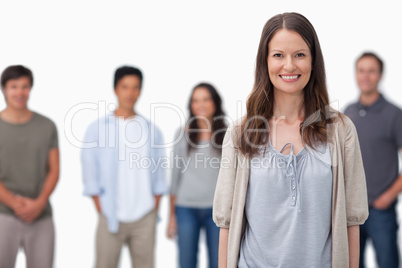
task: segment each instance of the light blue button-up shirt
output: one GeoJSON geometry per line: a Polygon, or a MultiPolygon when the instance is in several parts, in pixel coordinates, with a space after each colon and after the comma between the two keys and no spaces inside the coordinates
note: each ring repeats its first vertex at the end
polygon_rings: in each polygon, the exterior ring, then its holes
{"type": "MultiPolygon", "coordinates": [[[[116,213],[116,191],[117,179],[119,168],[119,161],[132,161],[129,159],[121,159],[125,154],[120,150],[125,150],[127,146],[136,146],[135,142],[131,142],[127,144],[118,139],[118,118],[112,113],[111,113],[90,124],[86,132],[82,146],[81,154],[82,170],[84,189],[83,194],[87,196],[99,196],[102,213],[107,219],[109,232],[115,233],[118,231],[119,225],[116,213]]],[[[152,190],[152,195],[162,195],[167,193],[166,173],[164,161],[168,161],[166,158],[162,133],[156,125],[145,119],[148,127],[148,138],[145,143],[141,140],[142,146],[150,146],[148,151],[150,155],[140,157],[147,157],[151,163],[149,168],[152,190]]],[[[130,141],[130,136],[126,139],[130,141]]]]}

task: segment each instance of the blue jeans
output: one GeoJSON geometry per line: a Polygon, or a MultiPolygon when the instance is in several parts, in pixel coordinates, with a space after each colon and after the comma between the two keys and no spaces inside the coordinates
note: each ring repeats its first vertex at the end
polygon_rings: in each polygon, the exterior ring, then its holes
{"type": "Polygon", "coordinates": [[[372,207],[369,208],[369,216],[366,222],[360,226],[360,268],[364,268],[364,256],[366,241],[369,237],[372,240],[378,265],[381,268],[398,268],[399,262],[399,256],[397,242],[397,233],[398,227],[396,209],[395,211],[396,204],[396,200],[390,207],[384,210],[380,210],[372,207]]]}
{"type": "Polygon", "coordinates": [[[206,232],[206,239],[208,251],[209,265],[210,268],[217,268],[218,266],[219,233],[220,230],[212,220],[212,208],[202,209],[191,208],[176,206],[176,217],[178,238],[179,258],[179,264],[181,268],[197,268],[197,259],[199,239],[200,230],[204,228],[206,232]]]}

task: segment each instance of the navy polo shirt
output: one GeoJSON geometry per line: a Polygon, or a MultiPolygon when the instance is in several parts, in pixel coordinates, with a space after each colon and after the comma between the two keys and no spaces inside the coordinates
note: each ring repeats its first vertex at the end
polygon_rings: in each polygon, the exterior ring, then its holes
{"type": "Polygon", "coordinates": [[[398,151],[402,146],[402,110],[390,103],[380,94],[379,100],[369,106],[365,106],[358,102],[351,104],[346,108],[345,113],[353,122],[356,127],[359,139],[367,183],[368,201],[370,205],[385,191],[392,185],[398,176],[399,171],[398,162],[398,151]]]}

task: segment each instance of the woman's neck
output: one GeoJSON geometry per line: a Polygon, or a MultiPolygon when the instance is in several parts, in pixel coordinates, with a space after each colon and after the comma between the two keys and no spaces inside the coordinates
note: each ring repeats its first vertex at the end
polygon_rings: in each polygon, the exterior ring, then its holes
{"type": "Polygon", "coordinates": [[[273,115],[275,120],[279,118],[284,119],[289,123],[295,122],[297,120],[303,120],[304,116],[303,95],[293,95],[281,93],[277,93],[279,94],[275,94],[274,101],[274,108],[273,115]]]}
{"type": "Polygon", "coordinates": [[[197,119],[197,124],[199,128],[199,130],[202,130],[199,133],[199,140],[207,140],[211,139],[213,129],[212,128],[212,120],[208,119],[209,120],[203,119],[197,119]]]}
{"type": "Polygon", "coordinates": [[[197,124],[200,129],[211,129],[212,131],[212,120],[208,118],[209,119],[203,118],[199,119],[197,119],[197,124]]]}

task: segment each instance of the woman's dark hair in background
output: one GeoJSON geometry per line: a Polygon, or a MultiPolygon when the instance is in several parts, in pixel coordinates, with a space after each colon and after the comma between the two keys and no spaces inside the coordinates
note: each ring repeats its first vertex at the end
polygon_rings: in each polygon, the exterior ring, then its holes
{"type": "Polygon", "coordinates": [[[116,69],[114,77],[114,87],[115,89],[117,84],[124,76],[129,75],[134,75],[139,77],[141,83],[141,87],[142,87],[143,77],[141,70],[140,70],[137,68],[130,66],[123,66],[116,69]]]}
{"type": "Polygon", "coordinates": [[[300,130],[303,142],[313,148],[315,141],[327,142],[327,124],[332,121],[326,114],[326,108],[329,109],[329,99],[326,84],[326,77],[323,57],[318,38],[313,26],[303,15],[296,13],[283,13],[275,16],[268,20],[262,31],[261,37],[256,59],[255,79],[253,89],[248,98],[246,103],[247,115],[243,120],[241,126],[241,136],[239,142],[241,152],[251,156],[257,153],[259,149],[257,146],[266,145],[268,141],[267,131],[269,127],[266,122],[274,116],[273,112],[274,96],[274,87],[269,77],[267,61],[268,55],[268,44],[276,33],[283,28],[298,33],[304,40],[310,49],[312,57],[312,70],[310,79],[304,89],[304,103],[305,117],[304,121],[300,126],[300,130]]]}
{"type": "Polygon", "coordinates": [[[195,90],[199,88],[205,88],[209,93],[214,104],[215,108],[215,112],[213,116],[212,127],[212,139],[211,137],[212,144],[216,149],[221,150],[221,145],[222,145],[227,126],[225,122],[225,114],[222,108],[222,101],[220,96],[214,86],[208,83],[200,83],[194,87],[192,91],[188,105],[190,116],[188,122],[187,121],[188,130],[186,135],[188,135],[188,153],[194,146],[198,144],[199,138],[198,134],[199,127],[197,123],[197,120],[191,108],[192,100],[193,95],[195,90]]]}
{"type": "Polygon", "coordinates": [[[33,85],[33,75],[31,70],[21,65],[13,65],[8,67],[3,71],[3,72],[1,76],[1,88],[5,87],[7,82],[10,80],[18,79],[22,77],[26,77],[30,80],[31,88],[33,85]]]}

